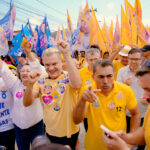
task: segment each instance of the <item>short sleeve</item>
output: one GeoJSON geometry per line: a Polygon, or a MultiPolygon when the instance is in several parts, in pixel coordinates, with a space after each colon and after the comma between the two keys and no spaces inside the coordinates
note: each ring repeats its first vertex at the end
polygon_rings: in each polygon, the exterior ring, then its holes
{"type": "Polygon", "coordinates": [[[126,96],[127,102],[127,106],[128,110],[131,110],[135,108],[137,104],[137,101],[133,90],[129,87],[128,86],[126,92],[127,98],[126,96]]]}

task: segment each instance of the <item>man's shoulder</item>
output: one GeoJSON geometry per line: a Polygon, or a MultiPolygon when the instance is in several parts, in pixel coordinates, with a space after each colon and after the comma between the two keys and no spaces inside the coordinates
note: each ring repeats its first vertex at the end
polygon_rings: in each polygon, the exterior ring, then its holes
{"type": "Polygon", "coordinates": [[[80,74],[85,73],[87,70],[88,72],[88,66],[85,67],[81,69],[80,69],[79,73],[80,71],[80,74]]]}
{"type": "Polygon", "coordinates": [[[114,83],[117,90],[121,90],[125,92],[126,91],[132,91],[132,88],[129,86],[123,83],[116,81],[114,83]]]}
{"type": "Polygon", "coordinates": [[[119,71],[120,72],[124,73],[128,71],[129,71],[129,66],[127,66],[120,68],[119,71]]]}

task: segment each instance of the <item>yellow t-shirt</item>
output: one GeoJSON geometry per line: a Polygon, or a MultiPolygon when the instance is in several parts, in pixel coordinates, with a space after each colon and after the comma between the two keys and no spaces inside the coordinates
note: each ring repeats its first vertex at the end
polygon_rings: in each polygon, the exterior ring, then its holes
{"type": "Polygon", "coordinates": [[[117,75],[119,70],[123,67],[124,67],[126,66],[122,64],[120,60],[114,60],[113,63],[115,75],[114,74],[114,79],[117,80],[117,75]]]}
{"type": "Polygon", "coordinates": [[[92,76],[92,72],[89,71],[88,66],[85,67],[80,70],[80,76],[82,81],[82,85],[79,92],[79,98],[83,92],[84,89],[85,91],[85,87],[87,87],[91,85],[94,86],[95,84],[95,82],[92,76]]]}
{"type": "Polygon", "coordinates": [[[150,150],[150,105],[147,110],[146,114],[144,118],[144,122],[143,126],[144,130],[144,135],[147,147],[147,150],[150,150]]]}
{"type": "Polygon", "coordinates": [[[84,58],[80,58],[79,62],[80,64],[80,69],[81,69],[86,66],[86,59],[84,58]]]}
{"type": "Polygon", "coordinates": [[[90,103],[87,111],[88,125],[88,129],[87,133],[85,137],[85,149],[88,150],[105,150],[107,149],[103,141],[102,136],[103,131],[102,130],[100,127],[100,125],[104,125],[105,126],[109,129],[113,131],[117,131],[122,130],[126,132],[126,108],[130,109],[129,110],[134,108],[135,106],[136,108],[137,103],[133,90],[129,87],[121,83],[114,81],[114,87],[110,94],[107,97],[105,96],[101,93],[97,93],[99,100],[97,103],[92,104],[90,103]]]}
{"type": "Polygon", "coordinates": [[[50,135],[58,137],[62,137],[67,136],[68,138],[72,136],[70,135],[77,133],[79,130],[79,126],[74,124],[72,116],[73,108],[75,107],[77,100],[77,91],[70,86],[69,81],[68,74],[67,74],[64,72],[60,77],[55,80],[53,80],[45,76],[41,76],[39,80],[35,83],[33,91],[40,93],[41,102],[44,104],[44,120],[46,127],[46,132],[50,135]]]}

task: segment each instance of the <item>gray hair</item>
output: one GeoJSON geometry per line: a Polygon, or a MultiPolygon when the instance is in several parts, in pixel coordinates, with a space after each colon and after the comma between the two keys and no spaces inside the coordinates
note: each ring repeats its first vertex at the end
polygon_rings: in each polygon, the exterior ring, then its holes
{"type": "Polygon", "coordinates": [[[99,49],[95,48],[90,48],[86,51],[85,56],[86,60],[87,60],[89,55],[92,56],[90,55],[98,54],[99,59],[100,57],[100,53],[99,49]]]}
{"type": "Polygon", "coordinates": [[[51,56],[49,55],[57,54],[57,56],[61,59],[62,59],[61,54],[58,49],[52,48],[47,48],[47,49],[43,51],[42,56],[42,60],[44,56],[51,56]]]}

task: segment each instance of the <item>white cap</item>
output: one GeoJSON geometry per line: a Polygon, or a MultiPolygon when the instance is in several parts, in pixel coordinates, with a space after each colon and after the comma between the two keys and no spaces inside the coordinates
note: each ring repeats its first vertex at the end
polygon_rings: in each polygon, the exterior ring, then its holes
{"type": "Polygon", "coordinates": [[[131,47],[127,45],[119,52],[119,55],[124,56],[128,56],[128,53],[131,49],[131,47]]]}

